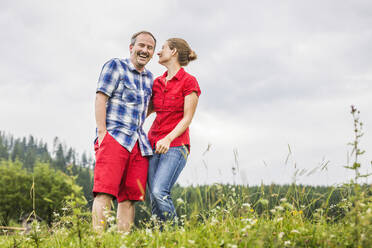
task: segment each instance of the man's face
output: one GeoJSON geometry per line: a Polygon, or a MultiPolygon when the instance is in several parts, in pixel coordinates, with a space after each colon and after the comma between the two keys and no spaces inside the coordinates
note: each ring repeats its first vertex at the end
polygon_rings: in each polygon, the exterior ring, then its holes
{"type": "Polygon", "coordinates": [[[153,55],[155,46],[155,42],[151,35],[147,34],[141,34],[136,37],[136,41],[134,45],[130,45],[130,57],[131,61],[136,68],[137,69],[142,70],[148,62],[149,62],[153,55]]]}

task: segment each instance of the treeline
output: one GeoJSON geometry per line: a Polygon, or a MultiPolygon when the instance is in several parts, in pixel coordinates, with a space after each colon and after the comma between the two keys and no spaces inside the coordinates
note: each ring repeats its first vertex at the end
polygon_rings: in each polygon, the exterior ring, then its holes
{"type": "Polygon", "coordinates": [[[10,161],[14,163],[17,162],[21,164],[21,167],[31,173],[34,171],[35,166],[39,163],[44,163],[49,165],[53,172],[60,171],[68,175],[75,176],[76,183],[81,186],[85,197],[88,201],[88,205],[92,203],[92,195],[91,191],[92,187],[92,180],[94,161],[92,157],[88,156],[85,152],[80,156],[76,150],[63,144],[58,137],[55,137],[51,148],[50,150],[47,143],[37,139],[31,135],[27,137],[17,138],[10,134],[0,131],[0,161],[10,161]]]}
{"type": "MultiPolygon", "coordinates": [[[[87,209],[90,209],[92,202],[93,173],[94,161],[84,153],[80,157],[74,149],[68,148],[55,137],[52,147],[49,151],[48,145],[32,136],[20,138],[15,138],[11,135],[6,135],[0,131],[0,223],[8,225],[10,221],[17,221],[22,215],[30,213],[33,209],[33,200],[30,196],[30,191],[34,182],[35,193],[36,213],[49,224],[53,219],[53,212],[60,213],[67,196],[73,194],[77,196],[82,193],[87,201],[87,209]],[[77,186],[81,186],[81,191],[77,186]]],[[[252,210],[260,214],[266,212],[285,201],[293,207],[293,211],[301,210],[303,214],[309,218],[319,209],[327,209],[326,213],[330,218],[335,219],[342,217],[350,206],[348,200],[353,193],[352,189],[346,185],[335,187],[299,185],[263,185],[259,186],[225,185],[216,184],[211,185],[182,187],[176,184],[172,192],[172,197],[179,215],[194,216],[199,214],[206,216],[215,208],[227,208],[238,213],[242,207],[248,205],[252,210]]],[[[136,204],[136,225],[142,220],[146,221],[151,218],[151,212],[148,194],[146,194],[146,202],[136,204]]],[[[365,185],[365,191],[367,195],[371,196],[371,186],[365,185]]]]}
{"type": "Polygon", "coordinates": [[[19,161],[13,162],[9,160],[1,160],[0,165],[0,225],[16,225],[26,219],[34,213],[46,223],[51,224],[55,216],[62,215],[67,203],[68,197],[82,198],[83,194],[81,188],[75,182],[74,177],[69,176],[61,171],[50,168],[49,164],[45,163],[36,162],[32,172],[26,170],[19,161]]]}

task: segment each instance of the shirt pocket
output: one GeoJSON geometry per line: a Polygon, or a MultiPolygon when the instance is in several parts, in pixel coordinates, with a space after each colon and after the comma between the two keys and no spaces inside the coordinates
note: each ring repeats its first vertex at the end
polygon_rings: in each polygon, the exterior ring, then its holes
{"type": "Polygon", "coordinates": [[[173,111],[183,111],[184,105],[184,97],[179,95],[166,95],[164,99],[164,110],[173,111]]]}
{"type": "Polygon", "coordinates": [[[136,86],[128,81],[124,80],[123,82],[123,86],[122,99],[126,104],[134,105],[139,103],[141,99],[140,98],[139,92],[136,87],[136,86]]]}

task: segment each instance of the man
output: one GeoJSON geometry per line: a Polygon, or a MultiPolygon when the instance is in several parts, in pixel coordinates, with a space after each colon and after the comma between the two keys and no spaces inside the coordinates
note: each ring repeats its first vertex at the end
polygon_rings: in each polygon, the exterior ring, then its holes
{"type": "Polygon", "coordinates": [[[103,66],[96,91],[95,110],[97,129],[97,135],[95,143],[96,165],[95,164],[93,193],[95,197],[92,210],[92,223],[95,230],[103,230],[106,224],[105,211],[110,210],[112,200],[114,196],[118,201],[117,224],[120,231],[128,232],[133,224],[135,212],[134,203],[138,201],[144,201],[148,164],[148,156],[152,155],[152,148],[142,127],[151,95],[153,80],[152,74],[145,67],[152,57],[155,49],[156,40],[150,32],[140,31],[132,36],[129,48],[130,52],[130,59],[112,59],[103,66]]]}

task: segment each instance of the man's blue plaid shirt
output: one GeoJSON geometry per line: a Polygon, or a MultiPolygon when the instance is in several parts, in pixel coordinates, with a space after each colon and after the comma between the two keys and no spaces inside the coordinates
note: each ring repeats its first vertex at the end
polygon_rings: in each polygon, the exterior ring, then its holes
{"type": "Polygon", "coordinates": [[[119,59],[115,58],[107,62],[103,67],[100,75],[96,92],[101,92],[109,96],[106,108],[106,127],[109,134],[124,147],[131,152],[138,139],[142,156],[147,156],[152,155],[152,149],[147,137],[143,129],[143,124],[145,120],[147,112],[147,108],[151,97],[153,81],[153,76],[151,72],[146,69],[140,73],[135,68],[129,59],[119,59]]]}

